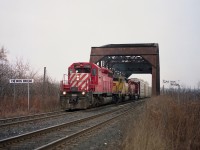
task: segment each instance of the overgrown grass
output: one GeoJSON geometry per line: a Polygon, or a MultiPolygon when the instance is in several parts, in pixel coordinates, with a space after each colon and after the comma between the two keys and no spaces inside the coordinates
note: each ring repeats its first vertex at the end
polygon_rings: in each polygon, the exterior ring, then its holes
{"type": "Polygon", "coordinates": [[[43,98],[42,96],[33,96],[29,101],[29,111],[28,108],[28,102],[27,97],[23,97],[19,98],[14,101],[13,98],[5,98],[5,99],[0,101],[0,116],[1,118],[18,116],[25,115],[33,114],[37,113],[53,111],[60,110],[60,106],[58,97],[54,96],[50,97],[47,96],[43,98]]]}
{"type": "Polygon", "coordinates": [[[169,92],[168,94],[161,96],[153,98],[146,102],[144,111],[137,120],[132,120],[129,124],[127,129],[126,135],[123,142],[123,148],[126,150],[172,150],[187,150],[200,149],[200,100],[198,96],[191,93],[183,92],[179,93],[175,92],[169,92]]]}

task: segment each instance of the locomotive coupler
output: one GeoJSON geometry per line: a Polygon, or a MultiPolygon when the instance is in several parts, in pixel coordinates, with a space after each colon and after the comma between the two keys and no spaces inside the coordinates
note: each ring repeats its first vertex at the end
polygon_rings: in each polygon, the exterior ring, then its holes
{"type": "Polygon", "coordinates": [[[69,100],[69,103],[73,103],[74,104],[78,103],[79,98],[78,95],[73,95],[73,93],[69,100]]]}

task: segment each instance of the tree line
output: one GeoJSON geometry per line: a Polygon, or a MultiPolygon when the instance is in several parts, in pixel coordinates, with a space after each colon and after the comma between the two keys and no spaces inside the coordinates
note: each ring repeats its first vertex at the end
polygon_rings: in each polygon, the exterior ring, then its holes
{"type": "Polygon", "coordinates": [[[8,60],[8,51],[4,49],[4,47],[3,46],[0,50],[0,99],[1,107],[4,107],[1,105],[12,103],[12,107],[14,107],[18,105],[26,105],[27,94],[28,90],[27,88],[27,84],[12,84],[8,81],[11,79],[34,79],[34,83],[29,84],[30,98],[31,103],[35,105],[37,105],[41,107],[43,105],[49,105],[49,103],[58,103],[59,89],[59,83],[56,82],[52,80],[50,76],[46,75],[44,81],[44,75],[39,75],[38,72],[32,69],[28,62],[26,63],[21,59],[16,59],[16,61],[12,65],[8,60]]]}

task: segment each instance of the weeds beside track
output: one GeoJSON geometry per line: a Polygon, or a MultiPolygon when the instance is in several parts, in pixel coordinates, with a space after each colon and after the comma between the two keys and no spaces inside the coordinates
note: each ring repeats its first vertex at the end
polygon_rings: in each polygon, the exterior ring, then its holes
{"type": "Polygon", "coordinates": [[[200,99],[192,93],[180,93],[173,92],[166,95],[159,96],[154,98],[146,102],[144,111],[137,120],[130,121],[129,125],[128,130],[125,137],[123,142],[123,146],[125,150],[145,149],[152,150],[156,149],[163,150],[167,149],[178,150],[200,149],[200,99]]]}

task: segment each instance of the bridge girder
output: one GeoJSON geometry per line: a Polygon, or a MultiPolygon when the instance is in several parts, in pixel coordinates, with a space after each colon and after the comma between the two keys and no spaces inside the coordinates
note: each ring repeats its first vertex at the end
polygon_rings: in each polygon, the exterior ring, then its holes
{"type": "Polygon", "coordinates": [[[159,55],[159,49],[158,44],[154,43],[149,43],[145,44],[113,44],[107,45],[100,47],[92,47],[91,52],[90,58],[90,62],[92,62],[104,67],[111,69],[115,74],[115,72],[124,74],[127,78],[131,75],[134,74],[152,74],[152,95],[159,95],[160,93],[160,76],[159,55]]]}
{"type": "Polygon", "coordinates": [[[114,73],[115,71],[123,73],[127,78],[132,74],[138,74],[147,73],[151,74],[151,66],[149,62],[144,59],[140,56],[106,56],[101,60],[101,64],[102,66],[110,69],[113,70],[114,73]]]}

